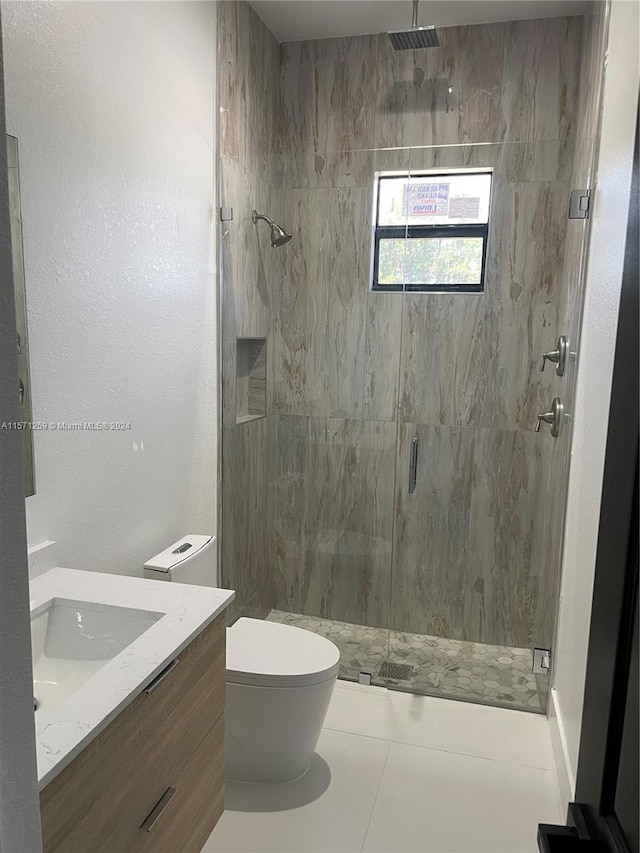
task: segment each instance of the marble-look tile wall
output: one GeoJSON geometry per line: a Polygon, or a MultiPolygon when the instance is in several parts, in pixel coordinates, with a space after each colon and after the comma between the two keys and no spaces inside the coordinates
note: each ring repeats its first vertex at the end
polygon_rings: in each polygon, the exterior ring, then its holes
{"type": "Polygon", "coordinates": [[[564,386],[551,370],[539,373],[540,357],[565,330],[576,340],[581,298],[578,271],[585,226],[565,220],[568,189],[592,180],[588,167],[595,142],[596,91],[604,28],[603,3],[593,3],[584,19],[560,18],[440,30],[441,48],[417,52],[393,52],[385,35],[278,45],[245,1],[225,0],[220,12],[222,204],[234,207],[234,220],[223,227],[223,475],[222,552],[223,582],[238,591],[236,612],[262,616],[272,607],[363,624],[513,646],[549,645],[552,637],[569,438],[557,442],[533,431],[536,416],[557,393],[571,401],[571,379],[564,386]],[[372,187],[375,170],[491,166],[495,171],[485,295],[373,294],[369,289],[372,187]],[[267,338],[267,417],[236,425],[236,338],[267,338]],[[255,228],[249,217],[254,206],[283,224],[294,236],[286,248],[271,250],[266,227],[255,228]],[[415,435],[420,439],[418,486],[412,496],[406,490],[409,443],[415,435]]]}
{"type": "Polygon", "coordinates": [[[219,4],[219,73],[221,173],[221,205],[233,207],[233,220],[222,223],[222,277],[221,300],[222,351],[222,506],[219,534],[223,585],[237,590],[230,621],[241,615],[265,616],[274,604],[272,541],[266,514],[268,474],[268,398],[266,417],[235,423],[245,404],[236,395],[247,394],[246,411],[254,414],[249,385],[243,392],[242,376],[247,366],[238,362],[237,338],[259,338],[267,340],[266,354],[270,358],[273,295],[283,270],[284,255],[270,247],[269,230],[263,223],[252,224],[251,212],[255,208],[279,221],[284,195],[279,187],[277,147],[279,116],[279,44],[247,3],[228,0],[219,4]]]}
{"type": "MultiPolygon", "coordinates": [[[[596,180],[595,172],[599,131],[601,93],[605,64],[609,17],[609,4],[601,0],[593,0],[586,4],[583,20],[578,98],[576,112],[575,148],[571,169],[570,187],[594,191],[596,180]]],[[[554,377],[553,395],[562,397],[569,416],[574,410],[577,366],[580,348],[580,335],[590,220],[567,220],[558,332],[568,337],[573,355],[568,362],[564,378],[554,377]]],[[[551,481],[549,491],[548,511],[552,517],[564,519],[572,437],[571,421],[568,427],[551,448],[551,481]]],[[[563,529],[552,528],[555,535],[554,554],[561,554],[563,529]]],[[[560,575],[558,570],[554,576],[553,599],[556,603],[559,593],[560,575]]],[[[550,617],[555,625],[556,610],[555,604],[550,617]]]]}
{"type": "Polygon", "coordinates": [[[567,204],[577,113],[582,18],[557,18],[440,30],[441,48],[395,53],[384,35],[284,44],[281,56],[280,182],[293,237],[282,274],[273,279],[269,507],[277,608],[358,623],[511,646],[547,645],[551,643],[562,512],[549,501],[555,444],[547,433],[533,433],[537,413],[547,408],[558,387],[553,372],[539,373],[541,354],[555,345],[566,304],[565,252],[567,204]],[[369,291],[372,191],[375,170],[492,165],[495,171],[485,295],[387,294],[369,291]],[[414,435],[420,438],[418,487],[413,495],[406,494],[409,444],[414,435]]]}

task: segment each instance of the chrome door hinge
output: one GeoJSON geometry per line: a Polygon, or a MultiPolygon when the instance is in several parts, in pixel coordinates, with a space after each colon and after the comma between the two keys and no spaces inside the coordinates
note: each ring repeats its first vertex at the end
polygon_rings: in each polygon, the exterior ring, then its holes
{"type": "Polygon", "coordinates": [[[550,667],[550,650],[543,648],[533,648],[533,656],[532,671],[536,674],[548,674],[550,667]]]}
{"type": "Polygon", "coordinates": [[[233,221],[233,207],[224,207],[224,206],[220,208],[220,217],[221,221],[233,221]]]}
{"type": "Polygon", "coordinates": [[[570,192],[569,208],[568,219],[587,219],[590,211],[590,199],[591,191],[587,189],[575,189],[570,192]]]}

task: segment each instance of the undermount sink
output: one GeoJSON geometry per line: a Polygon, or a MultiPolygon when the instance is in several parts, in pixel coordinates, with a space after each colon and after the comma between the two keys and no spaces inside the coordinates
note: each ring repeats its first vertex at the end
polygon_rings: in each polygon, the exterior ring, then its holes
{"type": "Polygon", "coordinates": [[[104,666],[112,660],[161,618],[164,614],[151,611],[58,598],[54,598],[32,613],[31,626],[34,687],[34,697],[37,708],[49,708],[63,701],[104,666]]]}

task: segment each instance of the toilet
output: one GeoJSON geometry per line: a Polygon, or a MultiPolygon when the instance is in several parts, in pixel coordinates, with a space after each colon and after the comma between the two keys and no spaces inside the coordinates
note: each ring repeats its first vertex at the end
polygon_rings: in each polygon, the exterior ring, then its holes
{"type": "MultiPolygon", "coordinates": [[[[310,766],[337,678],[339,665],[339,650],[331,641],[312,632],[288,625],[243,617],[227,630],[225,740],[226,776],[228,780],[270,784],[294,781],[305,774],[310,766]]],[[[144,565],[144,578],[216,587],[216,546],[214,536],[190,535],[183,538],[144,565]]]]}

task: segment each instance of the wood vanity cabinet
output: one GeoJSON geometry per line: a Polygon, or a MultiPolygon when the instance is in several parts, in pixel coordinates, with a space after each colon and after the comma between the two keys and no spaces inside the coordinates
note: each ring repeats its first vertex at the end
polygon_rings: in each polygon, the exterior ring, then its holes
{"type": "Polygon", "coordinates": [[[181,853],[198,853],[223,812],[224,789],[224,756],[225,640],[226,613],[222,613],[163,672],[92,741],[42,792],[40,796],[44,853],[181,853]]]}

